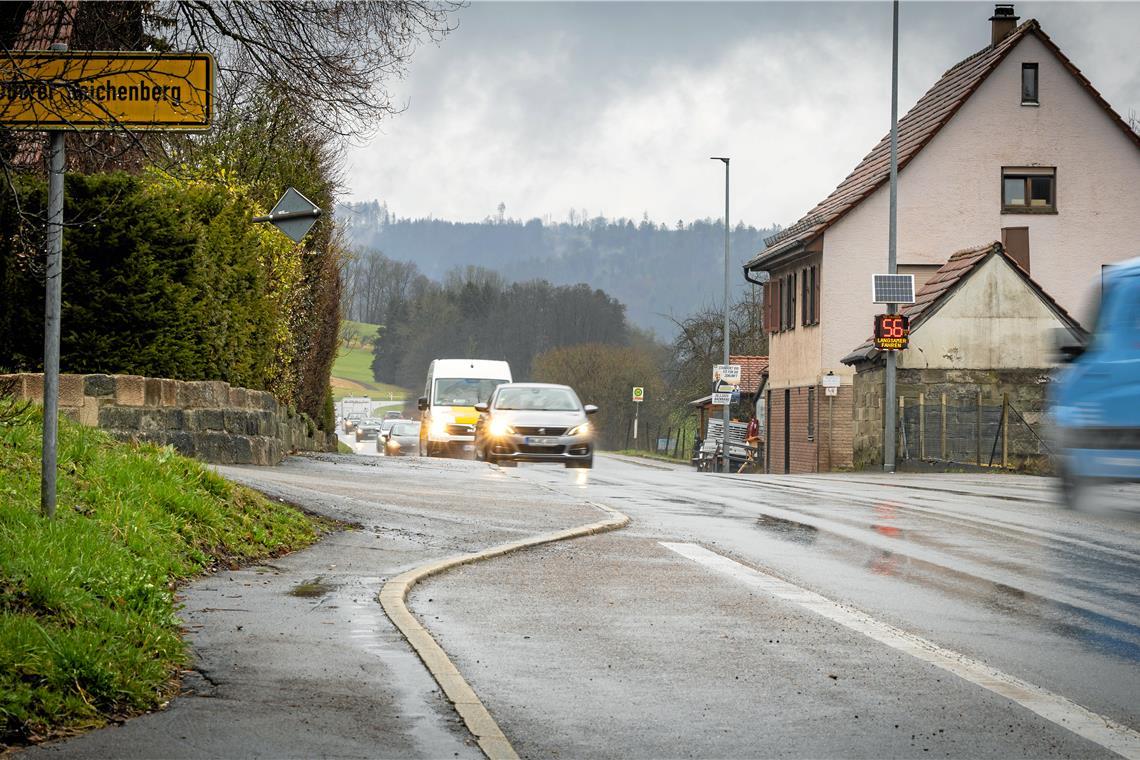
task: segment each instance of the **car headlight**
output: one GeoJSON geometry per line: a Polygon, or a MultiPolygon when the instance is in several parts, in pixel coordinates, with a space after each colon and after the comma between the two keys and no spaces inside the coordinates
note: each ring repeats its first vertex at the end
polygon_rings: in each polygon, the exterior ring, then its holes
{"type": "Polygon", "coordinates": [[[490,422],[489,431],[492,436],[500,437],[512,434],[516,431],[504,420],[497,419],[490,422]]]}
{"type": "Polygon", "coordinates": [[[566,435],[570,436],[587,435],[591,430],[591,426],[589,422],[585,422],[568,431],[566,435]]]}
{"type": "Polygon", "coordinates": [[[388,448],[393,449],[398,449],[402,447],[399,442],[395,440],[389,439],[386,444],[388,448]]]}
{"type": "Polygon", "coordinates": [[[433,417],[430,426],[430,433],[434,436],[440,436],[445,435],[447,431],[447,427],[450,422],[449,420],[441,417],[433,417]]]}

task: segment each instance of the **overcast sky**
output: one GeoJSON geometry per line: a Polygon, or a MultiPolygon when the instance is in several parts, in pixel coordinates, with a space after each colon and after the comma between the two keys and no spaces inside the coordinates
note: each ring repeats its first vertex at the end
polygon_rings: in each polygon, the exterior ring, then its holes
{"type": "MultiPolygon", "coordinates": [[[[505,202],[507,217],[565,219],[570,208],[608,216],[671,222],[723,215],[723,164],[707,160],[710,155],[732,156],[732,219],[760,226],[792,223],[834,188],[889,129],[891,7],[889,3],[475,2],[457,12],[458,28],[437,46],[422,47],[412,59],[408,77],[390,88],[408,110],[384,122],[367,144],[350,148],[346,172],[348,200],[384,200],[397,215],[480,221],[505,202]]],[[[1020,19],[1034,18],[1121,114],[1140,109],[1140,3],[1017,3],[1020,19]]],[[[992,3],[902,3],[900,13],[900,118],[949,66],[989,44],[992,3]]]]}

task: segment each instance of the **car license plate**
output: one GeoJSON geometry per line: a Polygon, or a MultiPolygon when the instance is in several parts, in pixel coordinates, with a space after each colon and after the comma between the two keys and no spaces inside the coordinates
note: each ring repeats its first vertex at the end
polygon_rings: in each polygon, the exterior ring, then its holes
{"type": "Polygon", "coordinates": [[[474,449],[474,445],[472,444],[466,444],[462,447],[464,451],[473,451],[474,449]]]}
{"type": "Polygon", "coordinates": [[[558,445],[558,438],[552,437],[525,437],[525,443],[529,445],[546,446],[551,446],[558,445]]]}

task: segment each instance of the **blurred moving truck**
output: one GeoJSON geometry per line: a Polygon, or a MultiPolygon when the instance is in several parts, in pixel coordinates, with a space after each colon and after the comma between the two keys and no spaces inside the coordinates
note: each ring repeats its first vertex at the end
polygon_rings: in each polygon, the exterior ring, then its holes
{"type": "Polygon", "coordinates": [[[427,456],[473,456],[475,428],[479,415],[474,406],[488,401],[495,388],[502,384],[512,382],[512,374],[508,363],[504,361],[475,359],[435,359],[429,366],[424,394],[417,402],[421,412],[420,453],[427,456]]]}
{"type": "Polygon", "coordinates": [[[349,396],[342,399],[340,403],[340,416],[343,422],[343,429],[346,434],[352,432],[357,422],[371,415],[372,407],[372,399],[368,396],[361,396],[355,397],[349,396]]]}
{"type": "Polygon", "coordinates": [[[1140,257],[1108,268],[1103,275],[1101,301],[1089,341],[1086,346],[1069,346],[1062,349],[1073,359],[1059,370],[1050,388],[1049,401],[1050,422],[1060,450],[1058,466],[1067,501],[1072,506],[1079,506],[1081,489],[1086,485],[1108,482],[1140,481],[1140,257]]]}

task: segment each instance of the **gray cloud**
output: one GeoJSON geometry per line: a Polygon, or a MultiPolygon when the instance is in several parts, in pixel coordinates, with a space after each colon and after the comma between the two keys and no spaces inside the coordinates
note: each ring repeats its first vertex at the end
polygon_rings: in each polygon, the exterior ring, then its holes
{"type": "MultiPolygon", "coordinates": [[[[383,124],[374,139],[350,151],[347,175],[351,199],[384,198],[399,215],[480,220],[504,201],[508,215],[524,218],[549,214],[562,219],[570,207],[610,215],[667,221],[719,215],[722,210],[723,167],[709,155],[733,156],[733,218],[756,224],[790,223],[832,189],[889,127],[890,3],[474,3],[458,12],[459,28],[440,45],[417,52],[408,79],[394,88],[409,110],[383,124]]],[[[1140,29],[1140,3],[1021,3],[1016,8],[1022,19],[1034,17],[1122,114],[1140,106],[1140,70],[1135,29],[1140,29]]],[[[988,44],[991,3],[903,3],[900,13],[900,115],[956,61],[988,44]]]]}

